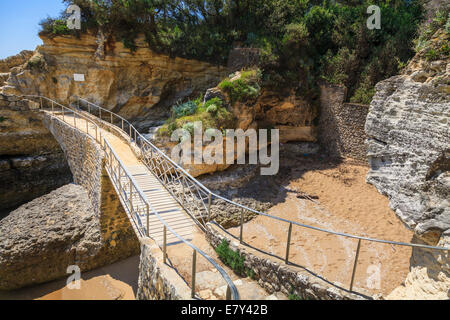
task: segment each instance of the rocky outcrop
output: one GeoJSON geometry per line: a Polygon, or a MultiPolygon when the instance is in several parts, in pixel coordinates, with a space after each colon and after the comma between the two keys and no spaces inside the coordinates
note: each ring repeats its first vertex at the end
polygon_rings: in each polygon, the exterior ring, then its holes
{"type": "MultiPolygon", "coordinates": [[[[389,197],[391,206],[402,221],[413,230],[420,241],[433,245],[447,245],[450,234],[450,133],[449,129],[450,117],[450,59],[434,61],[425,58],[423,50],[412,60],[404,74],[380,82],[376,87],[376,93],[371,104],[366,126],[368,137],[368,155],[371,168],[367,177],[367,181],[377,187],[379,191],[389,197]]],[[[408,297],[408,292],[426,292],[423,297],[434,298],[447,296],[450,289],[450,273],[448,253],[430,252],[415,249],[412,260],[412,270],[404,286],[394,296],[408,297]],[[417,287],[413,290],[406,289],[412,285],[417,287]],[[417,288],[422,286],[422,291],[417,288]]],[[[447,33],[438,32],[430,43],[439,43],[449,37],[447,33]]]]}
{"type": "Polygon", "coordinates": [[[318,110],[308,101],[294,92],[279,92],[263,90],[255,105],[255,118],[259,127],[266,128],[274,128],[280,130],[280,142],[285,143],[291,141],[314,142],[317,140],[317,130],[313,123],[318,114],[318,110]]]}
{"type": "Polygon", "coordinates": [[[0,221],[0,286],[0,290],[9,290],[68,276],[67,270],[69,266],[76,265],[83,271],[90,270],[132,255],[140,251],[137,239],[133,242],[125,241],[120,237],[128,233],[134,234],[126,216],[125,221],[129,223],[121,225],[121,232],[116,232],[117,246],[111,246],[104,234],[109,229],[120,230],[112,218],[108,216],[100,217],[94,213],[87,191],[80,186],[70,184],[32,201],[22,206],[0,221]]]}
{"type": "Polygon", "coordinates": [[[164,116],[168,108],[178,100],[205,90],[216,83],[224,76],[225,68],[194,60],[170,57],[150,51],[143,35],[136,40],[137,50],[133,52],[123,46],[121,42],[96,36],[92,34],[84,34],[79,38],[68,36],[61,36],[50,38],[41,35],[44,44],[36,49],[34,55],[25,67],[12,69],[7,86],[2,88],[4,93],[42,94],[67,104],[71,96],[77,95],[96,103],[136,122],[142,120],[141,126],[147,126],[146,121],[154,121],[164,116]],[[85,82],[74,82],[74,74],[84,74],[85,82]]]}
{"type": "Polygon", "coordinates": [[[0,73],[9,73],[11,68],[20,66],[27,62],[31,57],[34,53],[32,51],[24,50],[19,53],[19,54],[5,58],[5,59],[0,60],[0,73]]]}
{"type": "Polygon", "coordinates": [[[0,95],[0,182],[0,210],[5,210],[23,204],[60,187],[72,181],[72,177],[63,153],[59,145],[42,122],[42,116],[38,110],[38,105],[28,100],[15,96],[8,96],[0,95]]]}

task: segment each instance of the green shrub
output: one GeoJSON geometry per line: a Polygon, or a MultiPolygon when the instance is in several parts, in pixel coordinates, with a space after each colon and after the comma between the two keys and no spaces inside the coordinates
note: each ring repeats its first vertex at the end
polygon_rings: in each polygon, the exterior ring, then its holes
{"type": "Polygon", "coordinates": [[[248,268],[244,266],[245,257],[236,252],[229,248],[229,243],[224,239],[216,248],[216,252],[221,260],[228,266],[232,268],[235,273],[242,276],[248,274],[252,274],[254,278],[254,272],[248,268]]]}
{"type": "Polygon", "coordinates": [[[301,297],[295,294],[291,293],[290,295],[289,293],[288,299],[291,300],[303,300],[301,297]]]}
{"type": "Polygon", "coordinates": [[[228,78],[223,81],[218,85],[220,89],[228,94],[230,98],[232,104],[233,104],[239,101],[244,102],[250,99],[253,99],[259,96],[261,88],[260,86],[261,76],[261,70],[250,70],[248,71],[242,71],[239,79],[232,81],[228,78]]]}
{"type": "Polygon", "coordinates": [[[40,22],[41,30],[42,33],[51,36],[66,35],[75,33],[67,27],[67,20],[63,19],[56,19],[48,18],[40,22]]]}
{"type": "Polygon", "coordinates": [[[195,113],[198,107],[196,103],[192,101],[188,101],[188,102],[178,105],[174,106],[172,109],[173,114],[175,118],[180,118],[182,117],[191,115],[195,113]]]}
{"type": "Polygon", "coordinates": [[[445,29],[446,33],[450,34],[450,14],[449,12],[448,17],[445,25],[445,29]]]}
{"type": "Polygon", "coordinates": [[[190,133],[191,137],[192,135],[193,137],[195,126],[193,122],[187,122],[189,123],[185,123],[182,128],[190,133]]]}
{"type": "Polygon", "coordinates": [[[363,84],[359,87],[358,87],[354,94],[350,99],[350,102],[355,103],[367,104],[368,105],[370,104],[375,93],[375,88],[371,87],[366,84],[363,84]]]}
{"type": "Polygon", "coordinates": [[[435,49],[431,48],[425,53],[425,57],[427,61],[433,61],[438,59],[439,58],[439,54],[438,53],[435,49]]]}
{"type": "Polygon", "coordinates": [[[206,110],[207,112],[212,114],[216,114],[219,108],[217,105],[213,104],[211,104],[206,110]]]}

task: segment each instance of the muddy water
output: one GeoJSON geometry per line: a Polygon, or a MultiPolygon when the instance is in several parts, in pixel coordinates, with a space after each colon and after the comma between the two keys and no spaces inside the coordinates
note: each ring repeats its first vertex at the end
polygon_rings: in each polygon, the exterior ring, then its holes
{"type": "Polygon", "coordinates": [[[139,256],[135,256],[108,266],[81,274],[80,289],[70,290],[66,285],[66,279],[63,279],[43,284],[8,292],[0,292],[0,300],[10,299],[19,300],[135,300],[138,282],[138,276],[139,256]]]}

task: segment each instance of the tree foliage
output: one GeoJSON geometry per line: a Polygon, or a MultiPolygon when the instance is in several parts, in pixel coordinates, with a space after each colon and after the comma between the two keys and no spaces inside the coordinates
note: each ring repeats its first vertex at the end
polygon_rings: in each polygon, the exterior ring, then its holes
{"type": "MultiPolygon", "coordinates": [[[[277,0],[63,0],[68,4],[77,4],[82,10],[82,22],[86,29],[101,29],[107,34],[121,40],[130,50],[135,50],[135,39],[139,33],[144,33],[152,50],[174,56],[199,59],[217,63],[225,63],[231,48],[236,45],[260,48],[260,60],[265,85],[298,87],[304,94],[310,93],[320,78],[347,85],[351,96],[360,88],[372,87],[377,82],[396,73],[400,62],[404,63],[413,55],[412,44],[419,23],[422,17],[422,10],[419,0],[277,0]],[[370,30],[366,27],[367,7],[374,4],[381,8],[381,29],[370,30]]],[[[53,31],[43,23],[43,32],[53,31]]]]}

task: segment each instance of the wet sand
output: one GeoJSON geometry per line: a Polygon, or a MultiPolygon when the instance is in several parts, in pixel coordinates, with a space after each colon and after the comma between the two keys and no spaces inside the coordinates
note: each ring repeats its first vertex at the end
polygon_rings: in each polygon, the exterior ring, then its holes
{"type": "Polygon", "coordinates": [[[0,291],[0,300],[134,300],[137,292],[138,278],[139,255],[114,263],[114,264],[81,274],[80,290],[71,290],[66,287],[66,283],[67,279],[58,280],[43,284],[8,292],[4,292],[0,291]]]}

